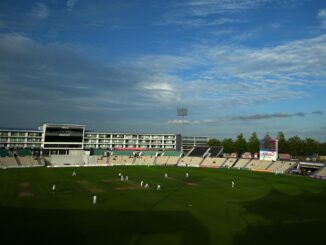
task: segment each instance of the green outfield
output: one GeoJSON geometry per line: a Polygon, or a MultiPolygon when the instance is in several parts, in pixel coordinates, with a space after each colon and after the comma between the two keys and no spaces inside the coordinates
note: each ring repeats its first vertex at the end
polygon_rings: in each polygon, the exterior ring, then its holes
{"type": "Polygon", "coordinates": [[[0,213],[1,244],[165,244],[310,244],[325,243],[326,239],[325,229],[326,225],[326,181],[307,178],[259,173],[241,170],[168,167],[121,166],[116,167],[82,168],[54,168],[12,169],[0,170],[0,213]],[[120,173],[129,177],[128,181],[121,181],[118,175],[120,173]],[[151,187],[146,189],[140,187],[141,179],[151,187]],[[97,205],[92,204],[92,196],[97,195],[97,205]],[[52,193],[52,184],[56,184],[56,192],[52,193]],[[157,183],[161,185],[162,190],[156,190],[157,183]],[[231,181],[235,181],[235,188],[231,188],[231,181]],[[77,176],[71,177],[75,169],[77,176]],[[166,172],[170,178],[163,178],[166,172]],[[184,177],[187,171],[190,178],[184,177]]]}

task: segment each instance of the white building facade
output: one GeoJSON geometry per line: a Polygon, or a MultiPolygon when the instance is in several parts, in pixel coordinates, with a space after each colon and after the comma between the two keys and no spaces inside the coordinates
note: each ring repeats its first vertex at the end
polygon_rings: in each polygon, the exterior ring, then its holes
{"type": "Polygon", "coordinates": [[[68,154],[70,150],[87,150],[98,149],[109,150],[117,148],[136,148],[150,150],[181,150],[181,135],[177,134],[146,134],[124,133],[96,132],[86,131],[86,125],[70,124],[62,124],[44,123],[37,130],[21,129],[0,129],[0,148],[11,149],[30,149],[38,151],[45,155],[60,154],[68,154]]]}

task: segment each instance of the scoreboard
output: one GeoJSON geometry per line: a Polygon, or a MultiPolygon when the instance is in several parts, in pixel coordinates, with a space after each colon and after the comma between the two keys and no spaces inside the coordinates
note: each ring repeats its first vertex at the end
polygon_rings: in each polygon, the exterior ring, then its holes
{"type": "Polygon", "coordinates": [[[262,140],[260,142],[260,160],[267,160],[276,161],[278,157],[278,140],[276,139],[274,139],[268,136],[267,136],[262,140]]]}
{"type": "Polygon", "coordinates": [[[84,125],[66,124],[43,124],[43,136],[42,143],[44,149],[83,149],[85,127],[84,125]]]}

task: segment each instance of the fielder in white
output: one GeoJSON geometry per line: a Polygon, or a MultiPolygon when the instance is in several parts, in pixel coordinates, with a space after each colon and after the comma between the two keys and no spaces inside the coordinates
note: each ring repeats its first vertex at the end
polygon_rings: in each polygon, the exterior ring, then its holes
{"type": "Polygon", "coordinates": [[[232,188],[234,188],[235,184],[235,182],[233,180],[231,183],[232,188]]]}
{"type": "Polygon", "coordinates": [[[143,180],[141,180],[140,185],[142,188],[144,183],[143,180]]]}
{"type": "Polygon", "coordinates": [[[159,185],[157,185],[157,190],[161,190],[161,186],[159,185]]]}
{"type": "Polygon", "coordinates": [[[125,180],[128,181],[128,176],[127,177],[126,175],[125,180]]]}
{"type": "Polygon", "coordinates": [[[150,187],[149,186],[146,182],[145,187],[146,189],[150,187]]]}
{"type": "Polygon", "coordinates": [[[189,174],[187,172],[186,174],[186,178],[189,178],[189,174]]]}
{"type": "Polygon", "coordinates": [[[74,171],[73,170],[72,176],[76,176],[76,172],[74,171]]]}
{"type": "Polygon", "coordinates": [[[95,205],[97,202],[97,196],[95,194],[93,197],[93,204],[95,205]]]}
{"type": "Polygon", "coordinates": [[[166,172],[164,176],[166,178],[168,178],[168,174],[166,172]]]}
{"type": "Polygon", "coordinates": [[[56,187],[54,183],[52,187],[52,192],[55,193],[56,187]]]}
{"type": "Polygon", "coordinates": [[[121,181],[124,181],[124,177],[125,176],[121,175],[121,181]]]}

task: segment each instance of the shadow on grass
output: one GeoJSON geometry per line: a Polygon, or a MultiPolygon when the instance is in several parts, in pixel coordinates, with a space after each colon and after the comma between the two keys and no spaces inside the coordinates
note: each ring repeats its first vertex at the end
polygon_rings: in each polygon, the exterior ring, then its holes
{"type": "Polygon", "coordinates": [[[209,244],[209,234],[206,228],[193,216],[189,212],[166,211],[136,211],[132,212],[112,211],[105,211],[57,210],[2,208],[1,223],[0,221],[1,241],[5,244],[121,244],[119,245],[129,244],[209,244]]]}
{"type": "Polygon", "coordinates": [[[326,189],[321,192],[316,194],[308,192],[303,192],[298,195],[288,195],[277,190],[273,190],[266,196],[256,201],[244,203],[243,206],[247,211],[241,215],[247,222],[248,226],[244,231],[235,237],[234,242],[235,245],[242,244],[326,244],[325,230],[326,224],[326,216],[325,212],[326,204],[326,189]],[[250,214],[258,215],[268,220],[268,224],[250,220],[250,214]]]}

